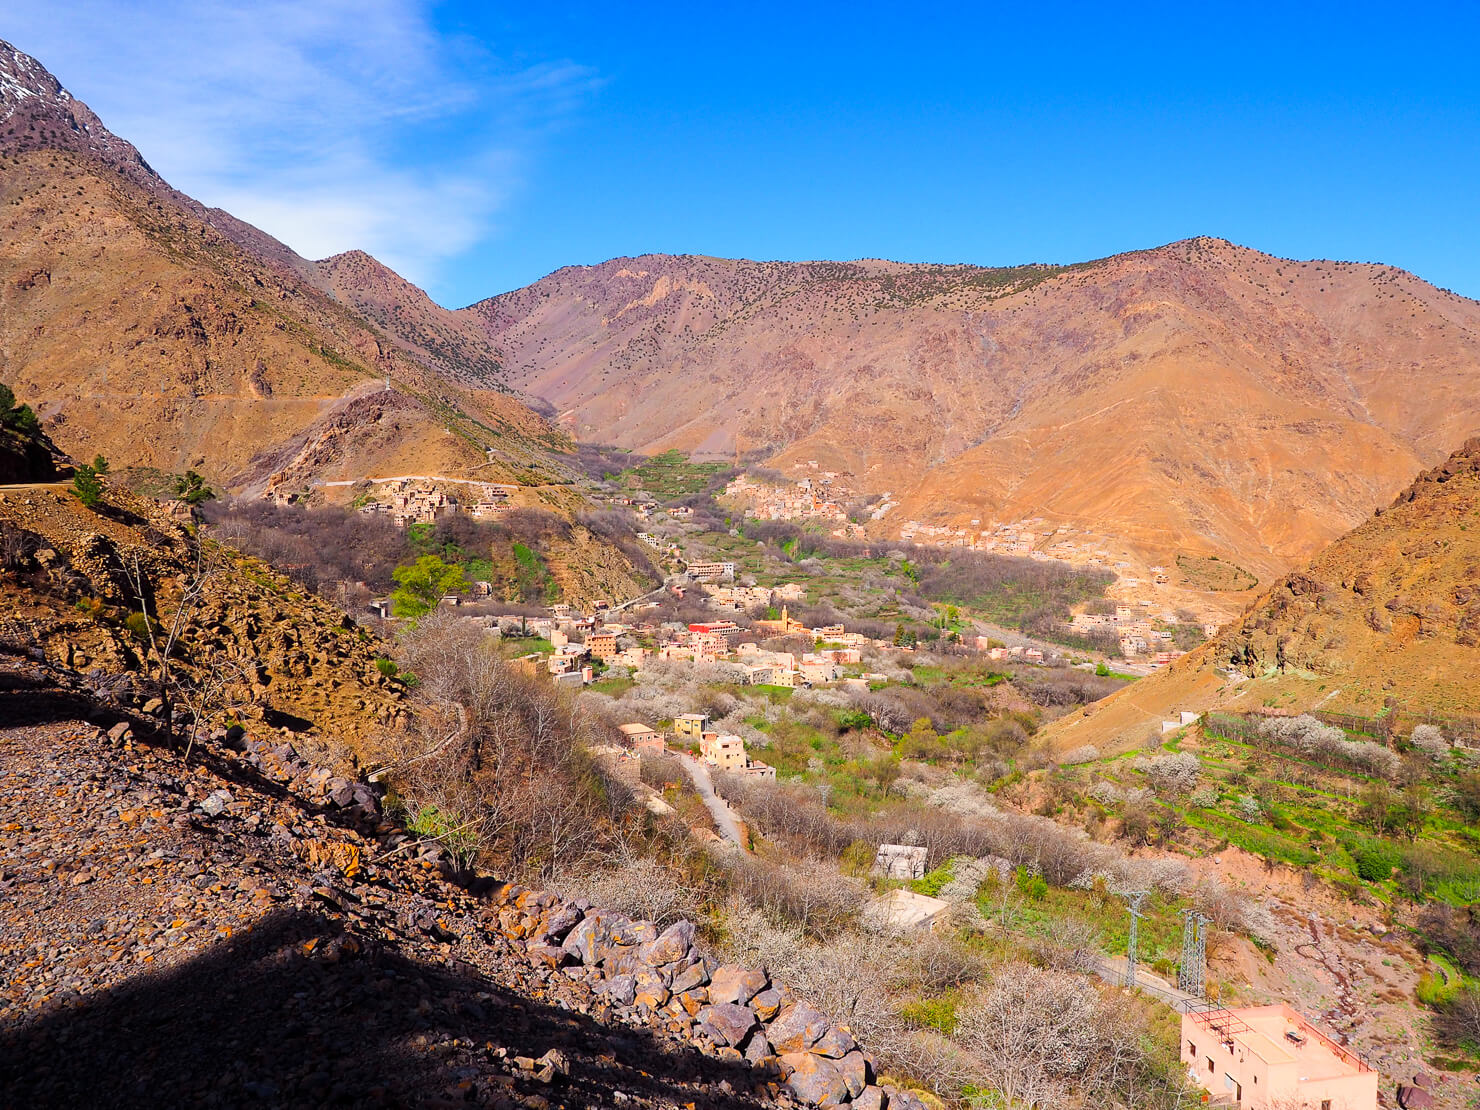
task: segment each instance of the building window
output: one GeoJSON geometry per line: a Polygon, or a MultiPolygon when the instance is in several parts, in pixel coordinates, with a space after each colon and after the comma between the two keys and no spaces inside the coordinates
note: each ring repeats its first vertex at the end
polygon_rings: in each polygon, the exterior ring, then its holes
{"type": "Polygon", "coordinates": [[[1195,1060],[1197,1049],[1195,1042],[1188,1042],[1188,1055],[1195,1060]]]}
{"type": "Polygon", "coordinates": [[[1321,1101],[1320,1110],[1331,1110],[1332,1102],[1330,1099],[1325,1099],[1321,1101]]]}
{"type": "Polygon", "coordinates": [[[1215,1062],[1211,1057],[1207,1057],[1207,1070],[1211,1073],[1215,1073],[1215,1062]]]}

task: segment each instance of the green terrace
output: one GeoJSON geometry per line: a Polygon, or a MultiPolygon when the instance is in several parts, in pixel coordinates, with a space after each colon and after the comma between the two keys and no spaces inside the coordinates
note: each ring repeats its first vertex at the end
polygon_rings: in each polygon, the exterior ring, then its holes
{"type": "Polygon", "coordinates": [[[704,493],[719,478],[731,469],[727,464],[719,462],[695,463],[680,451],[669,450],[622,472],[618,477],[623,486],[630,490],[648,493],[662,501],[674,501],[704,493]]]}
{"type": "MultiPolygon", "coordinates": [[[[1160,747],[1058,768],[1051,775],[1076,795],[1079,803],[1105,817],[1127,818],[1128,800],[1095,800],[1111,796],[1095,783],[1106,783],[1122,792],[1154,788],[1151,776],[1136,765],[1138,758],[1182,751],[1196,756],[1200,772],[1197,789],[1177,795],[1163,791],[1148,803],[1171,835],[1169,846],[1195,854],[1233,845],[1269,861],[1307,869],[1354,894],[1363,891],[1386,902],[1402,898],[1464,906],[1480,901],[1480,837],[1470,825],[1480,805],[1480,778],[1459,751],[1420,767],[1418,753],[1406,753],[1402,786],[1379,776],[1309,758],[1250,737],[1238,718],[1214,716],[1203,724],[1179,731],[1160,747]],[[1178,834],[1179,825],[1203,835],[1178,834]]],[[[1363,733],[1345,733],[1356,740],[1370,739],[1363,733]]]]}

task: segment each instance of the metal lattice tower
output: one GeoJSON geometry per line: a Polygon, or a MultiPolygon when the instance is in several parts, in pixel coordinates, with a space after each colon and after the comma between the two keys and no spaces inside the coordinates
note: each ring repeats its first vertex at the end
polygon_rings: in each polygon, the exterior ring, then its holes
{"type": "Polygon", "coordinates": [[[1182,911],[1184,927],[1182,954],[1178,978],[1178,989],[1201,998],[1205,993],[1206,976],[1206,927],[1210,919],[1194,910],[1188,909],[1182,911]]]}
{"type": "Polygon", "coordinates": [[[1145,891],[1125,892],[1129,902],[1130,921],[1129,925],[1124,985],[1128,988],[1134,988],[1137,984],[1136,970],[1138,955],[1138,924],[1141,917],[1141,908],[1149,892],[1145,891]]]}

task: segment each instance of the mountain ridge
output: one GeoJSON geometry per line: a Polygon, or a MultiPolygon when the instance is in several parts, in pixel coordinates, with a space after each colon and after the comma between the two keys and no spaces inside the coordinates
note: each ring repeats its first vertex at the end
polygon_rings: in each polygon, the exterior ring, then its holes
{"type": "Polygon", "coordinates": [[[560,270],[530,286],[472,305],[503,352],[511,385],[552,405],[570,435],[647,451],[675,448],[714,458],[745,454],[791,475],[810,462],[846,477],[860,495],[889,492],[900,504],[880,530],[905,519],[956,530],[974,520],[1018,523],[1042,516],[1048,526],[1104,531],[1102,547],[1136,547],[1147,560],[1167,561],[1179,550],[1248,558],[1262,573],[1278,573],[1309,556],[1480,427],[1474,384],[1480,372],[1480,305],[1387,265],[1285,260],[1203,237],[1069,266],[991,268],[903,263],[770,263],[649,255],[560,270]],[[1281,520],[1289,504],[1309,505],[1309,520],[1281,520]]]}
{"type": "Polygon", "coordinates": [[[0,189],[0,376],[37,409],[59,446],[77,458],[106,453],[117,466],[174,471],[191,467],[228,486],[240,476],[253,476],[256,491],[295,496],[322,482],[399,469],[414,444],[418,471],[508,480],[532,468],[563,481],[562,438],[506,392],[486,340],[454,325],[416,288],[365,257],[362,266],[409,307],[370,319],[373,298],[333,287],[345,259],[311,263],[260,230],[176,191],[33,58],[0,42],[0,154],[8,164],[0,189]],[[359,397],[376,386],[402,394],[394,435],[345,424],[359,397]],[[295,436],[313,441],[312,466],[260,473],[295,436]]]}
{"type": "Polygon", "coordinates": [[[1301,568],[1284,575],[1215,638],[1170,666],[1054,723],[1045,734],[1051,747],[1062,752],[1088,743],[1109,751],[1141,742],[1146,730],[1185,711],[1304,712],[1318,710],[1407,722],[1452,719],[1472,728],[1480,719],[1480,702],[1469,679],[1480,665],[1480,437],[1475,437],[1437,466],[1423,470],[1392,500],[1301,568]]]}

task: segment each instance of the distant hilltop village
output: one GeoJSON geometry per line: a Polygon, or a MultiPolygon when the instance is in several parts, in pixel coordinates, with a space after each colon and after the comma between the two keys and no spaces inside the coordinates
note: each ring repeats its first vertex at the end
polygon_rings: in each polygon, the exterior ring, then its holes
{"type": "Polygon", "coordinates": [[[520,489],[518,485],[495,483],[468,483],[470,500],[466,503],[442,487],[446,479],[419,479],[402,478],[387,480],[383,483],[387,488],[377,494],[373,500],[365,500],[355,506],[361,513],[387,513],[396,525],[403,528],[414,523],[431,523],[441,516],[464,510],[477,519],[492,519],[514,508],[512,497],[520,489]]]}

